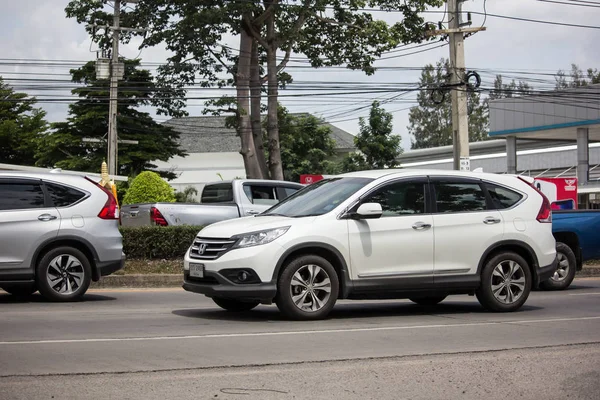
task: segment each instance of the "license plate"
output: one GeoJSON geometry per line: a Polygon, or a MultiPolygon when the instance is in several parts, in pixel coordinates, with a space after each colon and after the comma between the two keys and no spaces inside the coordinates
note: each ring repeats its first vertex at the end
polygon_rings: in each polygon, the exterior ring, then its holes
{"type": "Polygon", "coordinates": [[[203,278],[204,276],[204,264],[190,264],[190,276],[192,277],[203,278]]]}

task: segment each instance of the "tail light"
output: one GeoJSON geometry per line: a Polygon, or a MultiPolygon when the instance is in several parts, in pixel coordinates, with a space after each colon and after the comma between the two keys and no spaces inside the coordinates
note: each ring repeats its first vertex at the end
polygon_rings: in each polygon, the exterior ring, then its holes
{"type": "Polygon", "coordinates": [[[548,198],[537,188],[531,183],[524,179],[520,177],[518,178],[527,184],[539,193],[542,197],[542,204],[538,213],[536,220],[541,223],[552,223],[552,210],[550,202],[548,198]]]}
{"type": "Polygon", "coordinates": [[[150,217],[152,222],[156,225],[161,226],[168,226],[168,223],[164,217],[159,210],[155,207],[151,207],[150,217]]]}
{"type": "Polygon", "coordinates": [[[93,183],[103,191],[107,194],[108,198],[102,209],[100,211],[98,215],[99,218],[107,220],[120,220],[119,206],[116,199],[111,191],[102,186],[90,179],[86,177],[87,180],[93,183]]]}

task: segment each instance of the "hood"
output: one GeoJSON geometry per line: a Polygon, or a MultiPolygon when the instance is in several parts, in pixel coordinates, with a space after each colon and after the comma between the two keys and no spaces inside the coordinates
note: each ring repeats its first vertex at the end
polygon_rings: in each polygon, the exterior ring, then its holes
{"type": "Polygon", "coordinates": [[[246,233],[295,225],[293,226],[308,224],[315,219],[315,217],[297,218],[293,218],[277,216],[253,216],[226,220],[212,224],[204,228],[199,234],[199,236],[209,238],[228,238],[232,236],[246,233]]]}

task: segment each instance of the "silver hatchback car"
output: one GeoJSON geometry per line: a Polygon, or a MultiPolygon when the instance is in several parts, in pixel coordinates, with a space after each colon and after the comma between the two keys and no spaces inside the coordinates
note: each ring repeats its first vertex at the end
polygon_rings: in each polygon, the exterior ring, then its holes
{"type": "Polygon", "coordinates": [[[102,277],[123,268],[125,257],[123,253],[122,238],[118,228],[119,211],[117,201],[110,192],[92,180],[83,176],[54,173],[45,174],[0,172],[0,287],[13,295],[28,295],[38,290],[42,295],[53,301],[71,301],[79,299],[87,290],[91,281],[97,281],[102,277]]]}

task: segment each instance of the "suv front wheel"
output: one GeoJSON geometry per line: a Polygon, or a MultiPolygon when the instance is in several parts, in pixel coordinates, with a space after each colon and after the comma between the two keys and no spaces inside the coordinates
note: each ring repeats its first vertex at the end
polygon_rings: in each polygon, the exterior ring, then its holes
{"type": "Polygon", "coordinates": [[[337,273],[329,261],[317,255],[303,255],[286,264],[278,280],[276,303],[281,312],[289,318],[300,320],[313,320],[325,318],[334,306],[338,296],[339,284],[337,273]]]}
{"type": "Polygon", "coordinates": [[[487,261],[483,269],[481,277],[481,284],[479,288],[476,292],[476,296],[483,307],[492,311],[505,312],[516,311],[524,304],[528,297],[532,286],[532,276],[527,262],[519,255],[513,252],[508,251],[497,254],[487,261]]]}
{"type": "Polygon", "coordinates": [[[36,273],[36,279],[39,292],[45,297],[53,301],[74,301],[79,299],[86,293],[91,281],[91,267],[90,262],[86,256],[79,250],[74,248],[65,246],[55,248],[49,251],[42,257],[37,266],[36,273]]]}

